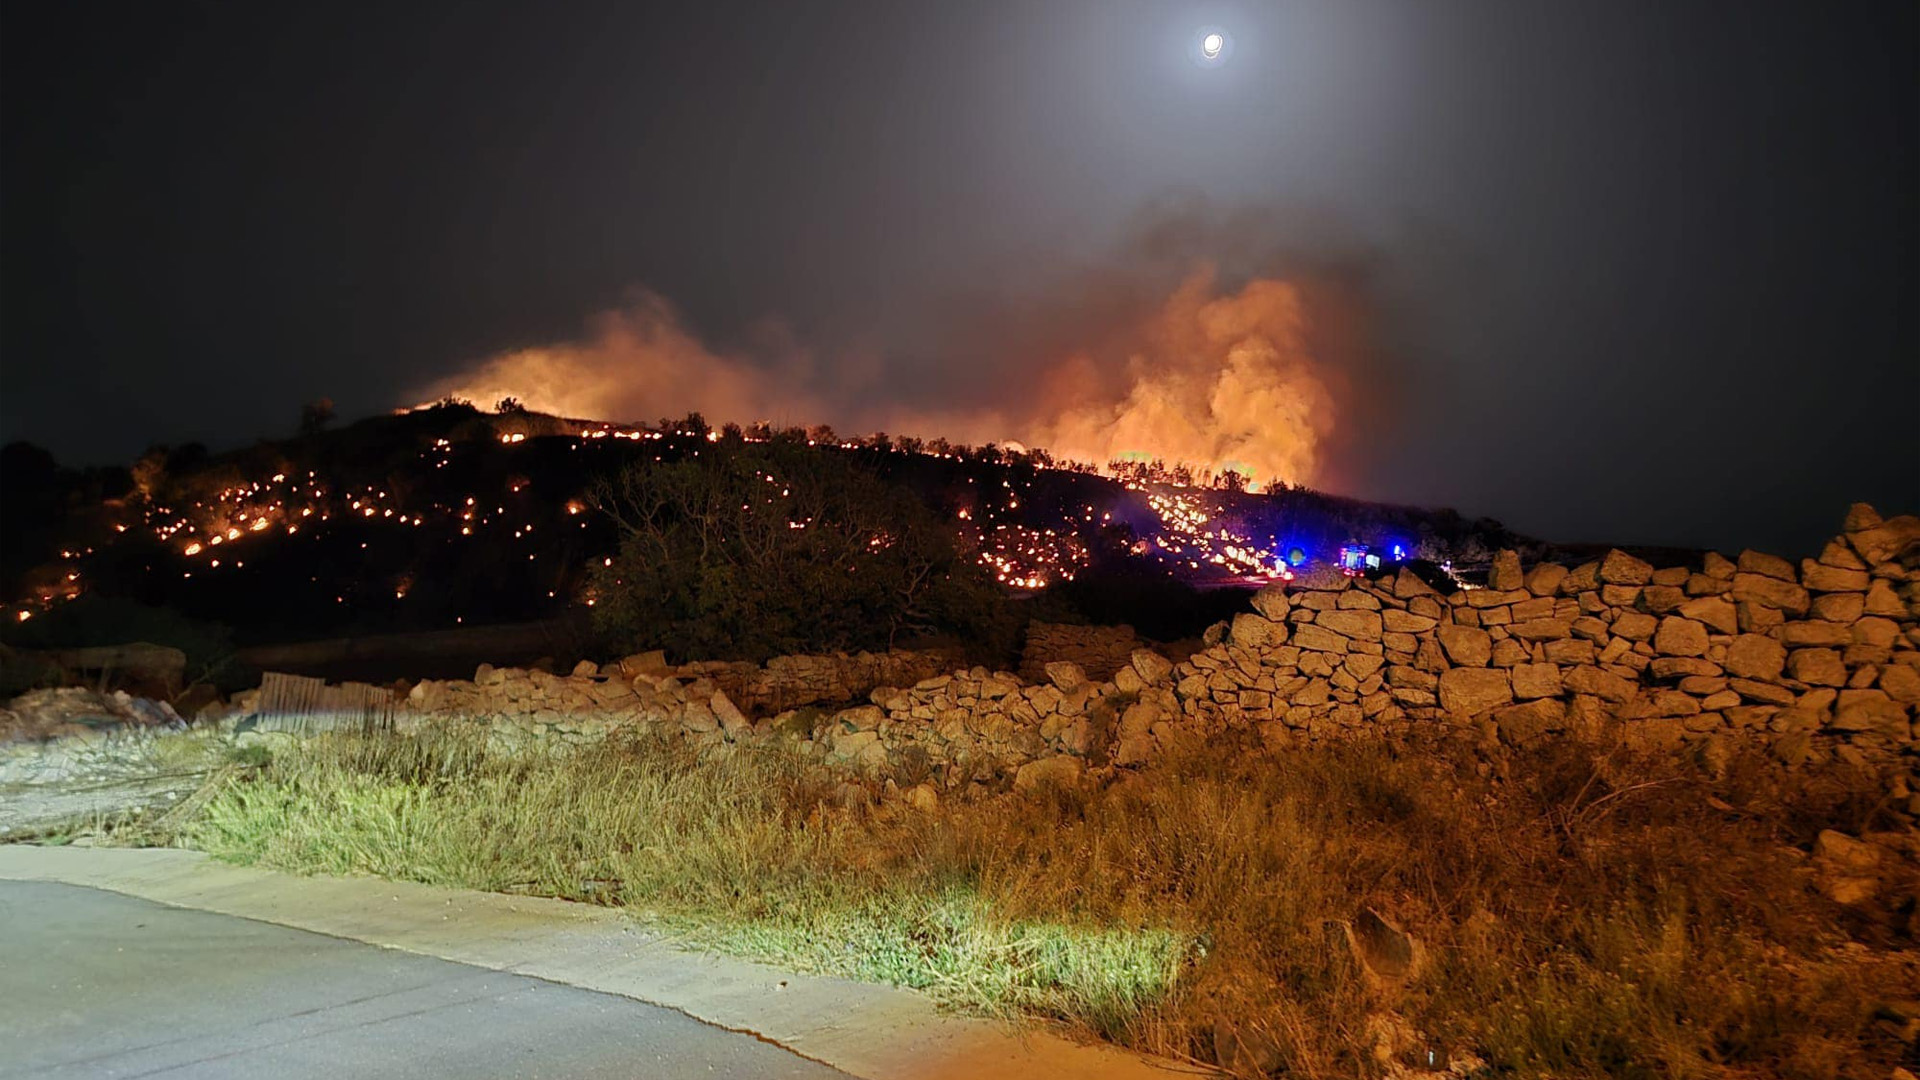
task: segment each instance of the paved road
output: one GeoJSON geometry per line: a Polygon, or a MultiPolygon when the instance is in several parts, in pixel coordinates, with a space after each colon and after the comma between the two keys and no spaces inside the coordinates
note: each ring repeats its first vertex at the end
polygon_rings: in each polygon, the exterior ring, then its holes
{"type": "Polygon", "coordinates": [[[118,894],[69,885],[0,880],[0,1078],[154,1077],[313,1078],[653,1078],[716,1077],[846,1080],[843,1074],[764,1042],[632,1000],[212,913],[170,908],[118,894]]]}

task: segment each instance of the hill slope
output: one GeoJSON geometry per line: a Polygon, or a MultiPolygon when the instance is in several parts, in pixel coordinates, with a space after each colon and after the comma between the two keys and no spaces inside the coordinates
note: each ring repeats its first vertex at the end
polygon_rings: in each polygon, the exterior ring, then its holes
{"type": "MultiPolygon", "coordinates": [[[[150,454],[125,472],[50,473],[50,464],[9,456],[9,521],[32,513],[38,530],[10,538],[4,566],[10,620],[21,622],[82,594],[124,597],[232,626],[243,643],[547,618],[582,605],[587,571],[617,547],[613,525],[587,504],[591,482],[630,463],[729,453],[772,432],[708,429],[698,417],[652,425],[616,425],[520,412],[488,413],[450,404],[360,421],[344,428],[213,456],[189,449],[150,454]]],[[[1201,588],[1252,585],[1286,573],[1324,572],[1353,543],[1381,556],[1448,561],[1467,573],[1497,546],[1532,545],[1492,521],[1468,521],[1451,512],[1372,504],[1300,489],[1257,494],[1196,486],[1158,465],[1118,466],[1120,477],[1055,465],[1044,455],[885,438],[841,439],[815,428],[809,443],[817,453],[850,455],[889,482],[907,487],[953,526],[964,547],[1014,593],[1037,594],[1077,577],[1158,577],[1201,588]]]]}

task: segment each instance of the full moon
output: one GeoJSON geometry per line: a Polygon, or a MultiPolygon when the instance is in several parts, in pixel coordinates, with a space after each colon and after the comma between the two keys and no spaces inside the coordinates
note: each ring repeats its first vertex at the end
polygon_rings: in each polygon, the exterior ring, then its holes
{"type": "Polygon", "coordinates": [[[1225,44],[1224,37],[1220,33],[1214,32],[1206,35],[1203,39],[1201,46],[1203,55],[1209,59],[1216,58],[1220,56],[1225,44]]]}

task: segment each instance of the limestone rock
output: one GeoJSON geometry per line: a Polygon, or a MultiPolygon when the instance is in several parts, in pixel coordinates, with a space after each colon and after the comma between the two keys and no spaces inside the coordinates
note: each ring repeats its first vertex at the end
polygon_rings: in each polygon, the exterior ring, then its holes
{"type": "Polygon", "coordinates": [[[990,700],[1000,700],[1019,690],[1019,683],[1013,676],[1002,673],[997,673],[981,681],[979,697],[990,700]]]}
{"type": "Polygon", "coordinates": [[[1851,534],[1875,527],[1883,524],[1883,518],[1870,504],[1859,502],[1850,505],[1843,523],[1843,532],[1851,534]]]}
{"type": "Polygon", "coordinates": [[[1786,664],[1786,649],[1770,636],[1759,634],[1743,634],[1736,637],[1729,646],[1725,666],[1730,674],[1744,678],[1767,681],[1778,679],[1786,664]]]}
{"type": "Polygon", "coordinates": [[[1352,588],[1337,594],[1336,608],[1343,610],[1359,610],[1380,611],[1383,606],[1380,600],[1366,588],[1352,588]]]}
{"type": "Polygon", "coordinates": [[[1885,521],[1878,525],[1848,530],[1847,539],[1857,553],[1870,565],[1876,565],[1894,560],[1911,548],[1920,545],[1920,517],[1902,515],[1885,521]]]}
{"type": "Polygon", "coordinates": [[[1906,605],[1900,600],[1891,583],[1884,579],[1875,579],[1870,584],[1864,599],[1863,609],[1866,614],[1899,618],[1907,615],[1906,605]]]}
{"type": "MultiPolygon", "coordinates": [[[[751,722],[745,717],[723,691],[715,690],[709,701],[709,707],[722,729],[730,736],[737,736],[751,728],[751,722]]],[[[866,706],[877,713],[881,710],[874,706],[866,706]]]]}
{"type": "Polygon", "coordinates": [[[1892,700],[1911,705],[1920,703],[1920,671],[1903,664],[1890,664],[1881,670],[1878,680],[1878,686],[1892,700]]]}
{"type": "Polygon", "coordinates": [[[1741,601],[1735,604],[1739,629],[1743,633],[1765,633],[1783,624],[1787,616],[1782,611],[1764,604],[1748,601],[1741,601]]]}
{"type": "Polygon", "coordinates": [[[1787,647],[1825,646],[1843,646],[1852,642],[1853,634],[1850,627],[1837,623],[1815,620],[1789,621],[1781,626],[1778,637],[1787,647]]]}
{"type": "Polygon", "coordinates": [[[1681,616],[1670,615],[1661,619],[1653,640],[1654,648],[1658,653],[1669,656],[1704,656],[1708,646],[1707,628],[1704,624],[1681,616]]]}
{"type": "Polygon", "coordinates": [[[1086,684],[1088,680],[1083,669],[1077,664],[1067,661],[1054,661],[1046,664],[1044,669],[1048,678],[1054,686],[1063,691],[1070,692],[1086,684]]]}
{"type": "Polygon", "coordinates": [[[1622,677],[1595,666],[1582,665],[1568,669],[1563,674],[1563,682],[1567,690],[1579,694],[1591,695],[1609,701],[1618,703],[1630,700],[1635,692],[1634,684],[1622,677]]]}
{"type": "Polygon", "coordinates": [[[1513,702],[1513,689],[1507,672],[1501,669],[1458,667],[1441,674],[1439,681],[1439,696],[1442,707],[1450,712],[1462,715],[1474,715],[1513,702]]]}
{"type": "Polygon", "coordinates": [[[1806,588],[1820,592],[1863,592],[1868,588],[1869,576],[1866,570],[1835,567],[1809,559],[1802,562],[1801,579],[1806,588]]]}
{"type": "Polygon", "coordinates": [[[1044,785],[1065,786],[1075,786],[1083,774],[1084,766],[1080,758],[1065,753],[1035,760],[1020,766],[1016,772],[1013,783],[1015,790],[1030,790],[1044,785]]]}
{"type": "Polygon", "coordinates": [[[1511,638],[1502,638],[1494,642],[1489,662],[1490,666],[1509,669],[1528,660],[1526,648],[1522,643],[1511,638]]]}
{"type": "Polygon", "coordinates": [[[1679,656],[1663,656],[1653,659],[1648,668],[1649,673],[1656,679],[1712,677],[1720,675],[1722,670],[1718,665],[1699,657],[1679,656]]]}
{"type": "Polygon", "coordinates": [[[1397,687],[1406,687],[1431,691],[1437,689],[1437,675],[1409,666],[1393,666],[1387,670],[1387,680],[1390,685],[1397,687]]]}
{"type": "Polygon", "coordinates": [[[1641,589],[1640,606],[1649,613],[1656,615],[1664,615],[1679,609],[1687,600],[1687,595],[1684,589],[1673,586],[1654,584],[1641,589]]]}
{"type": "Polygon", "coordinates": [[[1762,575],[1791,583],[1797,580],[1793,564],[1788,559],[1749,549],[1738,554],[1737,569],[1742,572],[1762,575]]]}
{"type": "Polygon", "coordinates": [[[1551,663],[1520,663],[1511,668],[1511,679],[1514,696],[1522,700],[1559,697],[1564,690],[1559,667],[1551,663]]]}
{"type": "Polygon", "coordinates": [[[1286,644],[1288,637],[1286,624],[1273,621],[1255,613],[1240,613],[1233,617],[1229,640],[1235,645],[1254,650],[1286,644]]]}
{"type": "Polygon", "coordinates": [[[1536,597],[1550,597],[1556,595],[1569,574],[1568,567],[1553,563],[1542,563],[1537,565],[1526,575],[1524,587],[1536,597]]]}
{"type": "Polygon", "coordinates": [[[680,723],[685,730],[695,733],[711,732],[719,729],[721,723],[708,704],[696,701],[685,703],[680,714],[680,723]]]}
{"type": "Polygon", "coordinates": [[[1598,574],[1599,581],[1604,584],[1638,586],[1648,583],[1652,579],[1653,568],[1650,564],[1615,548],[1608,552],[1599,565],[1598,574]]]}
{"type": "Polygon", "coordinates": [[[1352,674],[1354,678],[1363,680],[1371,676],[1384,665],[1384,657],[1375,654],[1349,653],[1341,664],[1342,669],[1352,674]]]}
{"type": "Polygon", "coordinates": [[[1409,569],[1402,567],[1395,576],[1392,591],[1395,598],[1405,600],[1418,597],[1435,595],[1434,590],[1409,569]]]}
{"type": "Polygon", "coordinates": [[[1572,620],[1557,618],[1538,618],[1515,624],[1509,630],[1513,637],[1523,641],[1538,642],[1565,639],[1571,635],[1572,620]]]}
{"type": "Polygon", "coordinates": [[[1734,601],[1761,604],[1797,616],[1806,614],[1810,603],[1810,596],[1807,590],[1799,585],[1770,576],[1752,572],[1740,572],[1735,575],[1729,595],[1734,601]]]}
{"type": "Polygon", "coordinates": [[[1295,628],[1291,639],[1293,644],[1302,649],[1328,653],[1347,653],[1352,643],[1345,637],[1316,624],[1303,624],[1295,628]]]}
{"type": "Polygon", "coordinates": [[[1813,598],[1810,607],[1810,614],[1813,619],[1833,623],[1849,624],[1860,618],[1865,612],[1867,596],[1858,592],[1837,592],[1818,595],[1813,598]]]}
{"type": "Polygon", "coordinates": [[[1835,538],[1825,545],[1818,559],[1821,564],[1844,569],[1866,570],[1870,568],[1848,545],[1844,539],[1835,538]]]}
{"type": "Polygon", "coordinates": [[[1792,678],[1813,686],[1841,687],[1845,685],[1847,680],[1846,670],[1840,656],[1835,650],[1826,648],[1806,648],[1793,651],[1788,657],[1787,672],[1792,678]]]}
{"type": "Polygon", "coordinates": [[[1254,609],[1264,617],[1277,622],[1285,621],[1290,607],[1290,600],[1283,584],[1268,584],[1256,592],[1251,602],[1254,609]]]}
{"type": "Polygon", "coordinates": [[[1542,646],[1545,660],[1558,664],[1592,664],[1596,658],[1596,652],[1592,642],[1587,640],[1563,639],[1545,642],[1542,646]]]}
{"type": "Polygon", "coordinates": [[[1518,623],[1555,617],[1559,607],[1555,598],[1545,597],[1538,597],[1512,604],[1507,609],[1511,614],[1512,621],[1518,623]]]}
{"type": "Polygon", "coordinates": [[[1441,624],[1436,631],[1436,636],[1448,659],[1455,665],[1466,667],[1485,667],[1491,656],[1491,639],[1487,632],[1477,627],[1470,627],[1451,624],[1441,624]]]}
{"type": "Polygon", "coordinates": [[[1702,711],[1700,703],[1690,695],[1676,690],[1656,690],[1642,698],[1631,711],[1639,716],[1658,718],[1694,716],[1702,711]]]}
{"type": "MultiPolygon", "coordinates": [[[[1838,880],[1853,879],[1873,880],[1879,872],[1883,858],[1882,853],[1876,846],[1830,829],[1819,832],[1813,846],[1813,861],[1820,876],[1828,883],[1838,880]]],[[[1847,897],[1843,902],[1855,901],[1866,897],[1847,897]]]]}
{"type": "Polygon", "coordinates": [[[1123,766],[1145,763],[1151,756],[1153,747],[1151,735],[1143,732],[1129,735],[1122,735],[1117,741],[1112,758],[1113,764],[1123,766]]]}
{"type": "Polygon", "coordinates": [[[1317,615],[1313,625],[1320,626],[1351,639],[1366,641],[1379,641],[1382,633],[1382,616],[1378,611],[1364,610],[1336,610],[1322,612],[1317,615]]]}
{"type": "Polygon", "coordinates": [[[1488,579],[1488,588],[1501,591],[1510,591],[1522,588],[1524,583],[1524,577],[1518,552],[1510,550],[1501,550],[1495,555],[1488,579]]]}
{"type": "MultiPolygon", "coordinates": [[[[1834,730],[1846,732],[1874,732],[1902,742],[1910,735],[1907,706],[1886,696],[1852,698],[1839,708],[1831,725],[1834,730]]],[[[1878,690],[1866,693],[1879,694],[1878,690]]]]}
{"type": "Polygon", "coordinates": [[[1430,617],[1396,609],[1387,609],[1381,612],[1384,630],[1389,633],[1420,634],[1430,631],[1436,626],[1436,620],[1430,617]]]}
{"type": "Polygon", "coordinates": [[[1627,611],[1616,617],[1610,628],[1614,635],[1632,642],[1646,641],[1651,639],[1658,626],[1658,621],[1654,616],[1639,612],[1627,611]]]}
{"type": "Polygon", "coordinates": [[[1547,732],[1558,730],[1564,726],[1566,709],[1563,703],[1554,698],[1542,698],[1507,707],[1496,709],[1492,715],[1503,741],[1513,745],[1525,745],[1547,732]]]}
{"type": "Polygon", "coordinates": [[[1418,978],[1426,966],[1426,950],[1418,939],[1370,907],[1362,907],[1352,922],[1345,925],[1346,936],[1352,955],[1368,982],[1381,989],[1398,988],[1418,978]]]}
{"type": "Polygon", "coordinates": [[[1735,677],[1729,679],[1729,688],[1740,695],[1743,699],[1773,705],[1791,705],[1795,699],[1793,691],[1774,682],[1735,677]]]}
{"type": "Polygon", "coordinates": [[[1597,562],[1589,562],[1573,568],[1562,582],[1559,591],[1563,595],[1575,595],[1596,589],[1600,583],[1598,574],[1601,563],[1597,562]]]}
{"type": "Polygon", "coordinates": [[[1173,670],[1173,663],[1158,653],[1148,649],[1135,649],[1131,656],[1131,664],[1144,683],[1150,686],[1161,684],[1169,679],[1173,670]]]}
{"type": "Polygon", "coordinates": [[[655,675],[662,675],[670,670],[662,650],[652,650],[627,656],[621,659],[617,665],[622,675],[631,678],[640,674],[655,675]]]}
{"type": "Polygon", "coordinates": [[[1866,616],[1855,622],[1850,632],[1850,640],[1856,644],[1891,650],[1899,636],[1899,626],[1891,620],[1880,616],[1866,616]]]}

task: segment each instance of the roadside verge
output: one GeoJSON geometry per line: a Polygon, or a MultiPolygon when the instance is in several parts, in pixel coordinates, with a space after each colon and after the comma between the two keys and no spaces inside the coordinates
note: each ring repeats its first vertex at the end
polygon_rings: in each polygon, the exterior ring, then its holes
{"type": "Polygon", "coordinates": [[[172,906],[216,912],[630,998],[679,1011],[708,1024],[758,1037],[866,1080],[937,1080],[978,1077],[1043,1080],[1167,1078],[1199,1070],[1099,1045],[1081,1045],[1046,1031],[1017,1031],[1001,1023],[943,1015],[928,999],[908,991],[829,977],[794,974],[761,964],[679,948],[673,938],[614,910],[543,898],[520,897],[367,878],[303,877],[218,863],[197,852],[171,849],[54,848],[0,845],[0,878],[61,883],[113,891],[172,906]]]}

